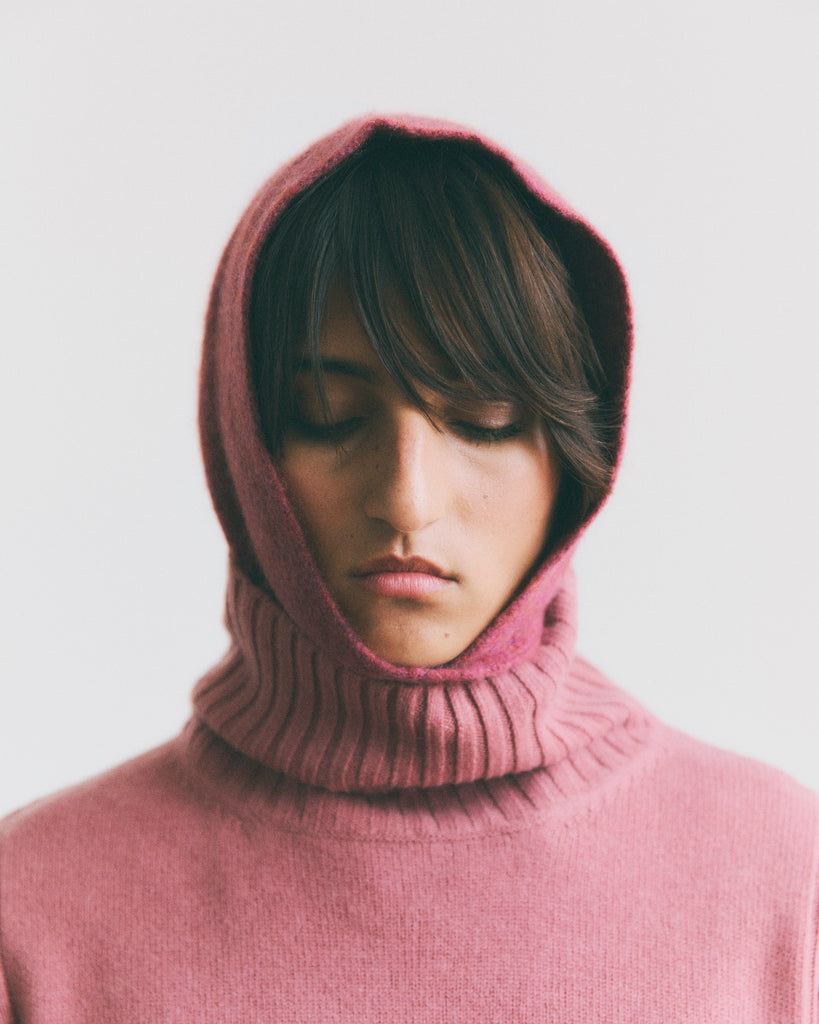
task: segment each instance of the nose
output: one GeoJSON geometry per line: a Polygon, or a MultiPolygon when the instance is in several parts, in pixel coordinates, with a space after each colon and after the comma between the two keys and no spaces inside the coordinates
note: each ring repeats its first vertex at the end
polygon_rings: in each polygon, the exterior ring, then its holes
{"type": "Polygon", "coordinates": [[[444,512],[446,501],[446,459],[442,435],[422,411],[414,407],[406,407],[386,422],[374,441],[371,452],[365,508],[366,516],[388,523],[398,534],[414,533],[436,521],[444,512]]]}

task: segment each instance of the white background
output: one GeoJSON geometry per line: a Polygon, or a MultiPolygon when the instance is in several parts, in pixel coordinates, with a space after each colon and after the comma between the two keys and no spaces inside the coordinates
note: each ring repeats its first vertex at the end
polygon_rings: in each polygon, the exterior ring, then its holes
{"type": "Polygon", "coordinates": [[[366,110],[404,110],[462,120],[495,137],[536,167],[609,237],[629,273],[638,320],[630,443],[616,496],[585,540],[580,560],[582,651],[669,722],[711,741],[769,761],[819,789],[819,689],[816,657],[819,561],[817,263],[816,7],[812,0],[724,0],[584,2],[242,3],[171,0],[116,5],[102,0],[32,0],[0,15],[2,340],[0,407],[2,425],[0,812],[105,768],[173,735],[187,717],[190,686],[226,646],[221,620],[226,550],[204,487],[195,428],[195,390],[201,325],[210,279],[229,231],[257,185],[280,162],[341,121],[366,110]]]}

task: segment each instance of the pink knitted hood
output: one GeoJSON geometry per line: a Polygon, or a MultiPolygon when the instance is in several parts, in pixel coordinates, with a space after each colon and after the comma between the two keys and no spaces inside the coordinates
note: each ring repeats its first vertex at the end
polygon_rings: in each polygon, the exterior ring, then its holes
{"type": "Polygon", "coordinates": [[[362,645],[341,616],[323,584],[262,437],[249,368],[248,311],[254,270],[262,245],[284,207],[298,193],[358,148],[374,130],[429,136],[471,139],[503,157],[537,200],[550,210],[553,230],[604,367],[622,445],[631,338],[630,314],[625,279],[609,247],[533,172],[469,130],[455,125],[426,119],[378,115],[352,121],[318,141],[272,176],[261,188],[242,217],[223,254],[212,291],[207,319],[200,387],[200,430],[208,483],[236,571],[281,606],[291,621],[319,650],[346,668],[392,680],[442,682],[503,671],[530,654],[540,641],[545,611],[566,579],[571,551],[584,525],[542,564],[526,588],[458,659],[440,668],[405,668],[387,664],[362,645]]]}

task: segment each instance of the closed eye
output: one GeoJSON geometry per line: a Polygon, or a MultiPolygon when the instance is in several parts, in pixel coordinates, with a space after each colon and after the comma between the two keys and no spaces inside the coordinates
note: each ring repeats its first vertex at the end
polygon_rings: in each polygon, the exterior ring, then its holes
{"type": "Polygon", "coordinates": [[[521,422],[514,422],[501,426],[495,427],[478,424],[466,421],[454,421],[449,424],[449,430],[468,441],[480,444],[498,442],[517,436],[523,432],[525,425],[521,422]]]}
{"type": "Polygon", "coordinates": [[[338,444],[352,437],[365,423],[365,417],[356,417],[334,422],[322,421],[318,422],[297,418],[293,424],[293,431],[305,439],[315,441],[319,443],[338,444]]]}

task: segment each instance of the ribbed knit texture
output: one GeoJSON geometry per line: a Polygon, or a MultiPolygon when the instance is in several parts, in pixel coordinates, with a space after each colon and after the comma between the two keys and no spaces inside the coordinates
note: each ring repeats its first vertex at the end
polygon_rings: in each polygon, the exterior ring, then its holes
{"type": "MultiPolygon", "coordinates": [[[[224,253],[211,298],[202,368],[201,428],[208,479],[232,555],[226,614],[230,651],[194,689],[194,715],[177,739],[92,781],[22,809],[0,823],[0,1024],[762,1024],[819,1024],[819,808],[816,797],[771,768],[705,746],[664,726],[575,653],[576,612],[570,558],[577,536],[535,570],[532,580],[476,641],[449,665],[427,669],[391,666],[366,649],[345,624],[322,582],[258,430],[248,374],[246,316],[254,259],[286,200],[379,129],[477,139],[465,129],[416,119],[381,117],[356,121],[316,144],[272,178],[252,202],[224,253]]],[[[606,244],[529,171],[510,162],[548,214],[597,345],[622,428],[630,346],[630,316],[623,278],[606,244]]],[[[657,652],[658,677],[674,652],[657,652]]],[[[684,642],[697,642],[694,616],[684,642]]]]}
{"type": "Polygon", "coordinates": [[[228,593],[227,622],[234,642],[225,660],[201,681],[194,695],[195,710],[210,729],[246,755],[293,778],[336,791],[367,792],[437,786],[505,776],[555,764],[604,735],[614,733],[633,714],[631,701],[599,686],[594,674],[570,672],[576,631],[573,580],[553,599],[541,627],[541,641],[530,657],[494,676],[467,677],[446,682],[410,682],[367,675],[338,665],[301,633],[282,609],[234,568],[228,593]]]}

